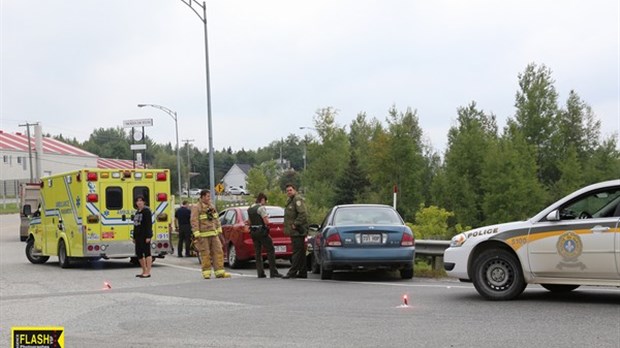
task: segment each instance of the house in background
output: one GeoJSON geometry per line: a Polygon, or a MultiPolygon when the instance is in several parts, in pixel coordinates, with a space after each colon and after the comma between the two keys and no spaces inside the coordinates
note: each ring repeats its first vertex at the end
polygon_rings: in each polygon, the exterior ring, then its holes
{"type": "Polygon", "coordinates": [[[237,187],[245,189],[247,188],[247,179],[248,173],[251,168],[250,164],[234,164],[224,176],[222,180],[225,188],[227,189],[231,187],[237,187]]]}

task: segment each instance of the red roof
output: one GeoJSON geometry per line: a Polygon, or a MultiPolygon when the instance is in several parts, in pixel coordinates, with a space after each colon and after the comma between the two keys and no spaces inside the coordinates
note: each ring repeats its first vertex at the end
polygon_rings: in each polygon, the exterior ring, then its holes
{"type": "MultiPolygon", "coordinates": [[[[70,155],[92,157],[97,157],[96,155],[71,145],[66,144],[58,140],[47,137],[42,137],[43,153],[47,154],[70,155]]],[[[28,152],[28,138],[25,134],[17,133],[6,133],[0,129],[0,150],[19,151],[28,152]]],[[[30,138],[30,147],[32,151],[35,151],[35,139],[32,135],[30,138]]]]}
{"type": "MultiPolygon", "coordinates": [[[[101,169],[133,169],[134,165],[132,160],[115,159],[111,159],[97,158],[97,167],[101,169]]],[[[135,168],[143,168],[143,166],[136,164],[135,168]]]]}

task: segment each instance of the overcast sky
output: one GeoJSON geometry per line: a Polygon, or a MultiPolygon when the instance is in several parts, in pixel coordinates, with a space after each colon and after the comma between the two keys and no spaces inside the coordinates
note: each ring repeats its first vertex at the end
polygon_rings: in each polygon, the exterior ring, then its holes
{"type": "MultiPolygon", "coordinates": [[[[519,75],[531,61],[551,68],[561,107],[572,88],[591,106],[601,123],[605,137],[620,132],[619,1],[507,0],[503,1],[325,0],[300,1],[286,0],[207,0],[213,131],[214,148],[255,149],[292,133],[301,136],[313,131],[298,128],[312,125],[316,109],[330,106],[338,110],[337,123],[345,127],[362,111],[384,122],[389,107],[416,109],[426,138],[438,152],[445,150],[448,129],[455,124],[457,108],[475,100],[480,108],[497,116],[500,129],[513,114],[519,75]]],[[[0,130],[13,132],[26,130],[17,124],[40,121],[44,132],[86,140],[94,128],[122,126],[123,120],[153,118],[154,126],[145,130],[157,143],[175,143],[174,120],[159,109],[135,107],[140,103],[162,104],[178,113],[180,139],[195,139],[193,145],[208,149],[204,37],[202,21],[180,0],[0,0],[1,52],[0,130]]]]}

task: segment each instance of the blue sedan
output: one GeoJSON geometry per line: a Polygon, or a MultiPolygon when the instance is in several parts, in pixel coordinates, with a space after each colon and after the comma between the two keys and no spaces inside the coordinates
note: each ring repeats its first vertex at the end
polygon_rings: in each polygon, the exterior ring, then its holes
{"type": "Polygon", "coordinates": [[[413,234],[410,228],[406,226],[397,211],[388,205],[368,204],[335,205],[329,212],[323,221],[322,225],[311,225],[310,228],[318,231],[312,240],[313,257],[311,266],[313,273],[321,273],[321,279],[331,279],[334,270],[371,270],[376,269],[399,270],[402,279],[411,279],[413,275],[413,268],[415,245],[413,234]]]}

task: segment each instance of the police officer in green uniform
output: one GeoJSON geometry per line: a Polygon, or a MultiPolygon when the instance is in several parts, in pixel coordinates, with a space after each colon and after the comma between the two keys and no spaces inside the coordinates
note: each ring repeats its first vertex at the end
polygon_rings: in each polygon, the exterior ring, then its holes
{"type": "Polygon", "coordinates": [[[262,248],[266,248],[269,263],[270,273],[270,278],[279,278],[283,276],[277,271],[275,260],[275,252],[272,239],[269,234],[269,219],[267,211],[264,205],[266,204],[267,198],[265,194],[261,192],[256,196],[256,203],[251,206],[248,210],[248,216],[250,227],[250,233],[253,241],[255,253],[256,266],[258,278],[265,278],[266,276],[264,271],[262,253],[262,248]]]}
{"type": "Polygon", "coordinates": [[[291,237],[293,251],[291,263],[291,267],[288,272],[283,278],[285,279],[294,278],[307,278],[307,273],[305,243],[305,237],[308,231],[307,213],[304,199],[297,192],[296,187],[292,184],[286,184],[286,193],[289,198],[286,204],[284,216],[284,233],[291,237]]]}

